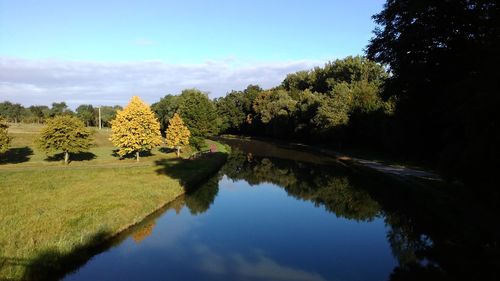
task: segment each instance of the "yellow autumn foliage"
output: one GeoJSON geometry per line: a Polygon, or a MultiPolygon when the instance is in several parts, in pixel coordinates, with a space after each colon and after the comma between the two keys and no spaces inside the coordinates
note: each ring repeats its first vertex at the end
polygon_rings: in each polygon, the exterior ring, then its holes
{"type": "Polygon", "coordinates": [[[160,124],[149,106],[137,96],[133,96],[127,106],[122,111],[118,111],[115,119],[111,121],[112,129],[112,133],[110,139],[115,146],[118,147],[118,155],[123,156],[132,153],[136,153],[137,160],[139,160],[139,155],[137,154],[141,151],[148,151],[162,144],[162,139],[160,131],[160,124]]]}
{"type": "Polygon", "coordinates": [[[170,118],[168,127],[166,131],[166,143],[168,147],[175,148],[177,149],[177,156],[179,156],[181,147],[189,144],[189,138],[191,134],[187,126],[185,126],[183,121],[179,115],[175,113],[172,118],[170,118]]]}

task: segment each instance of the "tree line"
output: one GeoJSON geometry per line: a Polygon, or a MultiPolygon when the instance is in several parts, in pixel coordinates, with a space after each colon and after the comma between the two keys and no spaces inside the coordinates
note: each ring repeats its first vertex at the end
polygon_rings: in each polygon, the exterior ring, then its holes
{"type": "Polygon", "coordinates": [[[394,112],[394,101],[381,99],[381,87],[388,74],[383,66],[360,56],[341,59],[326,63],[323,67],[317,67],[308,71],[301,71],[287,75],[281,84],[268,90],[264,90],[258,86],[251,85],[242,91],[233,91],[224,97],[214,100],[221,119],[220,130],[227,133],[255,135],[278,138],[303,140],[313,142],[330,143],[336,147],[342,147],[346,144],[351,145],[369,142],[363,140],[369,138],[371,143],[383,144],[385,140],[381,138],[387,121],[394,112]]]}
{"type": "Polygon", "coordinates": [[[120,105],[110,106],[104,106],[96,107],[90,104],[83,104],[78,106],[75,111],[71,110],[67,105],[66,102],[55,102],[51,104],[51,107],[44,105],[33,105],[26,107],[18,103],[13,103],[9,101],[0,102],[0,116],[12,123],[35,123],[42,124],[46,122],[47,120],[56,116],[66,115],[75,116],[82,120],[87,126],[99,126],[99,107],[101,112],[101,125],[105,127],[110,127],[110,123],[115,117],[118,110],[124,109],[120,105]]]}
{"type": "Polygon", "coordinates": [[[211,100],[206,93],[196,89],[186,89],[179,95],[167,95],[152,105],[152,110],[157,114],[163,132],[174,113],[178,113],[186,123],[192,133],[191,142],[195,144],[203,137],[226,133],[290,139],[310,140],[314,138],[317,142],[333,142],[341,147],[343,143],[361,142],[360,138],[371,138],[372,142],[382,142],[380,130],[385,130],[385,122],[392,116],[394,109],[394,101],[381,99],[381,86],[388,73],[382,66],[361,56],[356,56],[329,62],[323,67],[317,67],[311,70],[289,74],[279,86],[265,90],[257,85],[250,85],[242,91],[231,91],[224,97],[211,100]]]}

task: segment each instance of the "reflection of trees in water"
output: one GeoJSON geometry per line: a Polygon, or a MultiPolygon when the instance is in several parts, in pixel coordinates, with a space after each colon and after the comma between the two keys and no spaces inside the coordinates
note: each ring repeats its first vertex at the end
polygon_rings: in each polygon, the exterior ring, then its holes
{"type": "Polygon", "coordinates": [[[370,194],[379,202],[385,215],[386,222],[390,227],[387,236],[394,255],[399,260],[399,266],[395,268],[391,276],[391,280],[500,280],[500,227],[492,221],[497,221],[498,207],[494,204],[489,204],[487,198],[478,198],[477,194],[465,193],[458,187],[444,184],[403,186],[399,183],[386,183],[384,188],[370,190],[370,194]]]}
{"type": "MultiPolygon", "coordinates": [[[[201,214],[207,211],[213,202],[218,192],[218,183],[221,177],[220,175],[217,175],[208,180],[205,184],[193,190],[188,191],[184,196],[180,197],[166,205],[161,213],[170,210],[174,210],[178,215],[185,205],[189,210],[191,214],[196,215],[201,214]]],[[[151,235],[156,224],[155,222],[156,218],[155,217],[143,222],[141,225],[136,226],[136,230],[131,234],[132,238],[136,243],[140,243],[146,238],[151,235]]]]}
{"type": "Polygon", "coordinates": [[[219,189],[218,184],[220,179],[219,175],[211,178],[203,185],[195,190],[188,193],[185,197],[185,204],[189,209],[191,213],[195,215],[200,214],[206,212],[214,201],[218,193],[219,189]]]}
{"type": "Polygon", "coordinates": [[[380,208],[376,201],[372,200],[369,194],[362,190],[356,187],[357,181],[352,178],[349,172],[343,168],[330,165],[324,165],[278,159],[251,157],[241,152],[233,151],[222,171],[225,175],[234,180],[245,180],[251,185],[257,185],[265,182],[269,182],[284,188],[290,195],[296,198],[313,202],[317,206],[323,206],[329,211],[334,213],[338,216],[351,219],[368,221],[373,219],[379,212],[380,208]]]}
{"type": "Polygon", "coordinates": [[[485,204],[485,198],[471,200],[471,194],[461,194],[456,188],[441,184],[437,185],[404,183],[371,175],[354,174],[339,167],[270,158],[262,158],[234,151],[221,172],[234,180],[244,180],[253,185],[269,182],[282,187],[293,197],[310,201],[341,217],[358,220],[369,221],[383,212],[388,229],[387,237],[394,256],[400,262],[391,275],[390,280],[500,280],[500,225],[496,224],[499,209],[493,203],[485,204]]]}
{"type": "Polygon", "coordinates": [[[154,221],[149,223],[148,223],[143,226],[135,232],[133,233],[132,238],[136,243],[139,243],[147,237],[151,235],[152,233],[152,231],[155,226],[156,225],[154,221]]]}
{"type": "MultiPolygon", "coordinates": [[[[378,215],[383,214],[388,227],[387,238],[394,256],[400,262],[390,276],[390,280],[499,280],[500,256],[500,227],[497,223],[498,207],[492,209],[487,206],[496,206],[483,198],[472,200],[470,194],[461,194],[454,188],[439,186],[412,185],[368,175],[355,174],[342,167],[272,158],[264,158],[233,151],[226,164],[218,175],[209,180],[205,185],[189,193],[177,205],[177,210],[182,206],[187,206],[192,214],[201,214],[211,206],[218,192],[218,182],[223,174],[234,180],[244,180],[252,186],[267,182],[277,185],[285,189],[289,195],[301,200],[307,200],[341,217],[369,222],[378,215]]],[[[491,202],[496,200],[487,199],[491,202]]]]}

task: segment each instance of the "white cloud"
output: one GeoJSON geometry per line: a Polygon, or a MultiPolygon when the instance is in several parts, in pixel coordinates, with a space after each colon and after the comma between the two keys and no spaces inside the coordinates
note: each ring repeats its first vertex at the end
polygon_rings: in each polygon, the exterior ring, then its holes
{"type": "Polygon", "coordinates": [[[157,101],[166,94],[178,94],[182,90],[188,88],[196,88],[210,93],[210,97],[220,97],[232,90],[241,90],[250,84],[257,84],[264,88],[276,86],[285,78],[286,74],[300,70],[309,69],[324,62],[317,61],[300,61],[278,62],[243,63],[233,58],[196,64],[174,64],[158,61],[116,62],[98,62],[55,60],[40,60],[0,57],[0,101],[7,100],[25,105],[40,104],[48,105],[53,102],[65,101],[72,107],[85,103],[108,105],[118,104],[122,105],[126,104],[132,95],[138,95],[151,104],[157,101]]]}
{"type": "Polygon", "coordinates": [[[313,272],[313,273],[278,264],[276,261],[264,256],[259,256],[256,261],[250,261],[241,256],[237,255],[234,259],[236,264],[235,268],[238,275],[249,278],[253,280],[266,280],[309,281],[322,281],[326,280],[320,274],[313,272]]]}
{"type": "Polygon", "coordinates": [[[199,258],[198,262],[200,270],[207,273],[217,275],[226,275],[228,280],[234,279],[239,280],[260,280],[291,281],[322,281],[327,280],[319,274],[315,272],[309,272],[304,270],[281,264],[267,256],[262,251],[256,250],[253,254],[245,256],[238,254],[226,255],[217,252],[204,245],[195,245],[195,253],[199,258]]]}

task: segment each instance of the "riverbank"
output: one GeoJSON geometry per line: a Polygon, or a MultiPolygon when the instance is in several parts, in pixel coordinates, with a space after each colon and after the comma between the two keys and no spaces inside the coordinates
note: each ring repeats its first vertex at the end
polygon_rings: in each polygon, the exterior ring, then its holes
{"type": "MultiPolygon", "coordinates": [[[[218,148],[216,153],[210,153],[193,160],[177,159],[175,153],[163,148],[157,149],[141,158],[141,162],[137,163],[132,159],[119,160],[113,153],[113,148],[107,139],[108,131],[99,131],[96,136],[97,144],[87,155],[77,155],[68,166],[62,165],[57,156],[46,156],[31,146],[37,131],[36,126],[13,128],[13,153],[1,161],[0,168],[0,256],[0,280],[33,280],[48,279],[52,271],[57,271],[58,265],[63,262],[68,262],[70,258],[79,258],[89,249],[107,241],[129,227],[140,222],[146,217],[186,192],[189,186],[195,186],[218,171],[225,162],[227,151],[223,145],[208,140],[207,145],[215,144],[218,148]]],[[[186,157],[191,152],[186,151],[186,157]]]]}
{"type": "Polygon", "coordinates": [[[371,153],[356,151],[338,151],[319,145],[312,145],[301,143],[287,142],[279,140],[246,136],[224,135],[221,139],[258,140],[278,144],[281,146],[305,151],[314,152],[331,157],[341,164],[348,166],[352,169],[368,170],[398,179],[406,180],[410,180],[414,179],[428,181],[443,181],[442,177],[434,171],[420,166],[413,163],[406,163],[399,160],[395,160],[382,156],[371,153]]]}

